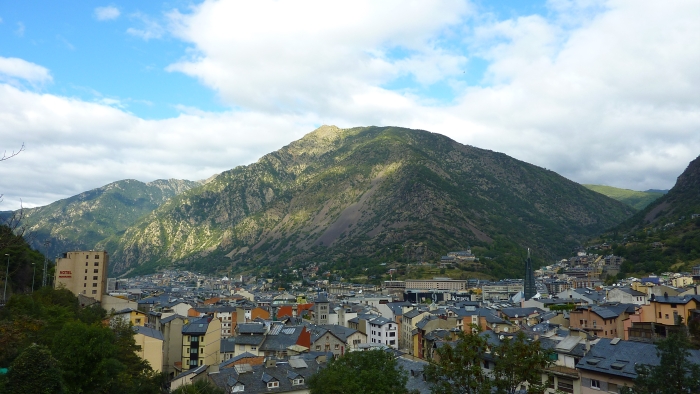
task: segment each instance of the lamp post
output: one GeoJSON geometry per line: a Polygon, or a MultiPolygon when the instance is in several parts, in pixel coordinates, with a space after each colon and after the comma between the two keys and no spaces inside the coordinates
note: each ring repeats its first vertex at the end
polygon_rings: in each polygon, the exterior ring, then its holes
{"type": "Polygon", "coordinates": [[[4,286],[3,301],[3,305],[7,304],[6,303],[6,297],[7,285],[9,274],[9,254],[6,253],[5,256],[7,256],[7,263],[5,281],[4,286]]]}

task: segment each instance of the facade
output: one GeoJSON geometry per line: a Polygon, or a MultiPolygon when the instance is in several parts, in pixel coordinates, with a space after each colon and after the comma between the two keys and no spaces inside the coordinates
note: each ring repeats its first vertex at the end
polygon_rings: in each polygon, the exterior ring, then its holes
{"type": "Polygon", "coordinates": [[[160,320],[160,330],[163,335],[164,340],[163,359],[163,371],[167,373],[170,377],[174,377],[176,371],[175,366],[175,362],[180,363],[182,359],[182,353],[183,349],[182,344],[182,329],[185,324],[185,317],[178,315],[172,315],[160,320]]]}
{"type": "Polygon", "coordinates": [[[77,295],[81,294],[85,296],[91,297],[101,302],[103,294],[107,292],[107,274],[109,261],[107,251],[71,251],[63,254],[63,257],[57,259],[56,263],[54,284],[56,288],[63,287],[77,295]]]}
{"type": "Polygon", "coordinates": [[[416,289],[439,290],[467,290],[467,280],[456,280],[448,278],[434,278],[429,280],[409,279],[405,280],[405,289],[416,289]]]}
{"type": "Polygon", "coordinates": [[[183,370],[194,369],[204,365],[215,365],[219,363],[219,356],[221,336],[221,321],[212,317],[206,317],[191,321],[182,328],[182,366],[183,370]]]}
{"type": "Polygon", "coordinates": [[[397,350],[399,346],[398,328],[398,324],[384,317],[377,317],[368,321],[369,328],[368,333],[369,343],[382,344],[397,350]]]}
{"type": "Polygon", "coordinates": [[[159,372],[163,371],[164,351],[163,353],[164,341],[164,335],[159,331],[151,328],[140,326],[133,326],[135,343],[141,348],[136,352],[141,358],[149,362],[150,366],[155,372],[159,372]]]}

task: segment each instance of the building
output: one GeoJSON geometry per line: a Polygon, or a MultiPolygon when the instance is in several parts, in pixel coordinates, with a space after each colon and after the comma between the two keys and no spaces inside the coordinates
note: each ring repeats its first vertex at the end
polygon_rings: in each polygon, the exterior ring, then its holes
{"type": "Polygon", "coordinates": [[[54,283],[56,288],[64,287],[77,295],[80,294],[93,298],[101,302],[103,294],[107,292],[107,275],[109,259],[106,251],[73,251],[62,254],[64,255],[56,260],[55,277],[54,283]]]}
{"type": "Polygon", "coordinates": [[[142,326],[133,326],[135,344],[136,343],[140,348],[137,352],[140,358],[149,362],[150,365],[155,372],[159,372],[163,371],[164,351],[164,336],[160,331],[150,328],[142,326]]]}
{"type": "Polygon", "coordinates": [[[524,300],[528,300],[532,298],[537,294],[537,290],[535,284],[534,274],[533,270],[532,261],[530,255],[530,251],[528,248],[528,256],[526,260],[525,269],[524,292],[524,300]]]}
{"type": "Polygon", "coordinates": [[[405,289],[417,289],[440,290],[467,290],[467,280],[456,280],[448,278],[436,278],[438,277],[429,280],[409,279],[405,280],[405,289]]]}
{"type": "Polygon", "coordinates": [[[211,317],[204,317],[206,318],[196,319],[183,326],[182,331],[182,366],[183,370],[190,369],[194,369],[204,365],[217,365],[219,362],[219,357],[221,337],[221,323],[218,319],[211,317]]]}

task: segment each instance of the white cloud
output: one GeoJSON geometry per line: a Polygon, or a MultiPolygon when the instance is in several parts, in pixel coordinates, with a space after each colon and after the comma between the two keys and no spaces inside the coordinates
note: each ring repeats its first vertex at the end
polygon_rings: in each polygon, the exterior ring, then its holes
{"type": "Polygon", "coordinates": [[[0,57],[0,81],[5,80],[21,79],[33,83],[41,83],[50,82],[52,78],[48,69],[33,63],[17,58],[12,58],[0,57]]]}
{"type": "Polygon", "coordinates": [[[355,95],[404,75],[413,75],[422,83],[430,84],[451,74],[461,73],[460,67],[467,61],[463,56],[441,50],[437,41],[443,33],[457,27],[472,10],[466,2],[458,0],[443,0],[428,2],[395,0],[378,2],[369,0],[337,2],[314,0],[287,2],[262,0],[253,2],[224,2],[206,1],[186,15],[175,12],[171,14],[174,35],[195,45],[195,51],[191,56],[170,66],[169,70],[182,72],[196,78],[219,93],[228,104],[268,111],[309,111],[334,114],[341,113],[355,95]],[[399,60],[390,52],[397,49],[409,53],[399,60]]]}
{"type": "Polygon", "coordinates": [[[126,32],[131,35],[135,36],[147,41],[153,39],[161,38],[165,34],[165,29],[154,19],[142,13],[135,13],[130,16],[132,20],[136,20],[140,24],[140,28],[128,28],[126,32]]]}
{"type": "Polygon", "coordinates": [[[21,199],[26,207],[41,205],[119,180],[128,178],[146,181],[162,178],[172,178],[196,180],[205,178],[238,165],[256,161],[262,152],[269,152],[279,148],[279,141],[298,139],[312,128],[319,119],[293,115],[272,117],[260,113],[232,112],[222,114],[204,113],[184,115],[164,120],[145,120],[108,105],[21,90],[6,84],[0,84],[0,134],[1,148],[9,151],[25,144],[25,151],[0,165],[0,191],[4,196],[0,210],[17,209],[21,199]]]}
{"type": "Polygon", "coordinates": [[[121,14],[120,10],[116,7],[112,6],[106,6],[104,7],[96,7],[94,11],[95,18],[100,21],[104,21],[117,19],[121,14]]]}
{"type": "MultiPolygon", "coordinates": [[[[192,76],[215,91],[236,110],[218,115],[180,105],[181,116],[164,120],[144,120],[122,110],[125,101],[106,98],[99,104],[25,91],[6,84],[0,86],[0,139],[9,150],[26,142],[27,151],[0,166],[0,191],[5,193],[4,210],[23,197],[26,203],[42,204],[126,177],[145,181],[167,177],[200,179],[255,159],[286,144],[323,123],[347,127],[366,125],[399,125],[443,133],[463,143],[500,152],[553,170],[580,183],[600,183],[639,190],[671,187],[677,177],[700,152],[700,48],[695,41],[700,34],[700,3],[691,0],[671,2],[552,0],[550,14],[521,16],[503,20],[474,15],[474,9],[462,1],[422,2],[384,2],[362,1],[342,4],[311,0],[295,2],[205,2],[188,14],[170,13],[171,34],[193,45],[184,58],[167,69],[192,76]],[[438,105],[411,89],[389,90],[386,84],[406,76],[425,86],[446,81],[457,89],[455,102],[438,105]],[[474,57],[488,61],[484,84],[469,87],[458,78],[474,57]]],[[[32,74],[26,67],[4,67],[0,57],[0,70],[6,75],[36,82],[50,81],[48,70],[36,65],[32,74]]],[[[133,18],[148,27],[129,33],[147,39],[165,36],[162,25],[141,14],[133,18]]]]}
{"type": "Polygon", "coordinates": [[[16,36],[23,37],[25,32],[25,26],[23,22],[17,22],[17,27],[14,32],[16,36]]]}

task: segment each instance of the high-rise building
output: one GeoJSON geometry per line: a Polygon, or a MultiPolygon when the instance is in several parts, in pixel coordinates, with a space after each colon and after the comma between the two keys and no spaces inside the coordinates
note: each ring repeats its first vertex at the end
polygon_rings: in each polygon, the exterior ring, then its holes
{"type": "Polygon", "coordinates": [[[101,302],[102,296],[106,292],[107,288],[108,255],[106,251],[73,251],[62,254],[64,255],[56,261],[55,278],[54,284],[56,288],[64,287],[77,295],[81,294],[101,302]]]}
{"type": "Polygon", "coordinates": [[[526,262],[525,272],[524,289],[524,299],[529,300],[537,294],[537,291],[535,283],[534,272],[532,265],[532,261],[530,255],[530,251],[528,248],[528,254],[526,262]]]}

